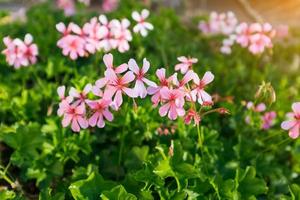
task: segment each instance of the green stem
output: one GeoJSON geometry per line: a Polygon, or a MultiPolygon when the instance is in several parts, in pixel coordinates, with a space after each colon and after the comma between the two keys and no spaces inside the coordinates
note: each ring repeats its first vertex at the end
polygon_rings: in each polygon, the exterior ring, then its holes
{"type": "Polygon", "coordinates": [[[198,144],[200,149],[202,149],[203,145],[203,140],[202,131],[200,131],[200,128],[198,123],[197,127],[198,139],[198,144]]]}

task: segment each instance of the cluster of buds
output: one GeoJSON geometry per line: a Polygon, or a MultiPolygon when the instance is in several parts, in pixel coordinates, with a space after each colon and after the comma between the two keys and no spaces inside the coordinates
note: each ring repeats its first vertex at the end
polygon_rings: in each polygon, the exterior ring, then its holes
{"type": "MultiPolygon", "coordinates": [[[[67,26],[61,22],[56,25],[57,30],[62,34],[62,36],[57,43],[58,47],[60,47],[63,51],[63,55],[68,56],[73,60],[75,60],[79,57],[83,57],[92,54],[96,53],[98,51],[102,51],[107,52],[113,49],[117,49],[121,53],[128,51],[130,48],[129,42],[132,40],[132,34],[129,28],[130,26],[130,21],[126,18],[121,20],[115,19],[109,21],[105,15],[100,15],[99,18],[94,17],[88,22],[84,24],[82,28],[76,24],[71,22],[67,26]]],[[[145,21],[149,14],[149,10],[143,9],[140,15],[137,11],[132,12],[133,19],[137,21],[137,23],[133,28],[134,32],[139,33],[144,37],[147,36],[148,30],[154,29],[151,23],[145,21]]]]}
{"type": "Polygon", "coordinates": [[[69,95],[65,97],[65,86],[58,87],[58,93],[61,101],[57,112],[59,116],[63,116],[62,125],[65,127],[70,124],[73,131],[78,132],[82,128],[92,127],[97,126],[102,129],[105,125],[105,121],[112,121],[113,117],[112,110],[119,111],[123,103],[123,97],[127,96],[135,101],[136,98],[144,99],[147,95],[151,95],[151,100],[154,107],[160,106],[159,111],[160,117],[168,116],[168,119],[175,120],[179,117],[183,118],[188,125],[193,120],[195,125],[199,124],[201,117],[209,113],[214,112],[225,113],[226,110],[221,108],[204,112],[201,108],[213,105],[212,97],[205,91],[207,85],[214,80],[214,75],[210,72],[206,72],[202,79],[192,70],[192,66],[188,66],[189,70],[186,73],[182,74],[183,78],[178,81],[177,72],[167,78],[165,68],[157,69],[156,74],[158,78],[159,82],[157,83],[147,78],[147,73],[151,65],[145,57],[141,68],[134,59],[130,59],[128,63],[124,63],[118,66],[113,65],[113,58],[112,54],[105,54],[103,58],[106,69],[103,77],[99,79],[93,84],[87,84],[81,92],[73,87],[69,90],[69,95]]]}
{"type": "MultiPolygon", "coordinates": [[[[251,101],[246,103],[246,108],[252,112],[259,114],[259,117],[261,125],[261,129],[266,130],[271,128],[274,124],[274,122],[276,118],[276,112],[274,111],[270,111],[266,112],[266,106],[264,103],[260,103],[256,105],[252,102],[251,101]]],[[[245,119],[245,120],[247,124],[251,124],[252,119],[251,116],[253,115],[247,115],[245,119]]]]}
{"type": "Polygon", "coordinates": [[[15,70],[21,67],[26,67],[28,66],[36,63],[38,54],[38,49],[37,45],[33,43],[33,38],[31,34],[26,34],[23,42],[20,38],[18,38],[12,39],[8,36],[3,39],[3,41],[6,47],[2,52],[6,57],[6,61],[9,65],[14,66],[15,70]]]}
{"type": "Polygon", "coordinates": [[[177,128],[175,125],[172,125],[168,127],[169,126],[162,125],[161,126],[157,128],[157,131],[158,135],[162,136],[163,135],[167,135],[174,134],[177,128]]]}

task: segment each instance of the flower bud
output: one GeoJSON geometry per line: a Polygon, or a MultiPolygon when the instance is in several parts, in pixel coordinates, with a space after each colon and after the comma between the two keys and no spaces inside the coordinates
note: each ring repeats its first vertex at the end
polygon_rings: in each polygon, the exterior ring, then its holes
{"type": "Polygon", "coordinates": [[[271,83],[267,83],[263,82],[259,87],[255,95],[255,98],[257,102],[263,102],[267,104],[268,105],[270,105],[276,101],[276,94],[274,89],[271,83]]]}

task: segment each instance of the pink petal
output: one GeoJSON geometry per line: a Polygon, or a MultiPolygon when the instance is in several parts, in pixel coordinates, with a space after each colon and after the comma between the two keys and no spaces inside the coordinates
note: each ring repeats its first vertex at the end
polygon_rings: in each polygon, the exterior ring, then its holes
{"type": "Polygon", "coordinates": [[[103,114],[106,120],[111,121],[113,121],[113,116],[111,112],[107,109],[106,108],[103,112],[103,114]]]}
{"type": "Polygon", "coordinates": [[[57,88],[57,92],[60,98],[60,99],[64,99],[65,95],[65,86],[60,86],[57,88]]]}
{"type": "Polygon", "coordinates": [[[141,13],[142,18],[145,19],[148,17],[150,13],[149,10],[145,9],[143,9],[141,13]]]}
{"type": "Polygon", "coordinates": [[[128,71],[122,78],[122,83],[125,84],[132,82],[135,78],[134,74],[130,71],[128,71]]]}
{"type": "Polygon", "coordinates": [[[105,72],[105,78],[110,81],[114,81],[118,79],[116,74],[115,73],[112,69],[107,69],[105,72]]]}
{"type": "Polygon", "coordinates": [[[105,63],[106,68],[113,68],[113,56],[110,52],[109,54],[105,54],[103,57],[104,65],[105,63]]]}
{"type": "Polygon", "coordinates": [[[295,139],[299,136],[299,132],[300,126],[298,123],[297,125],[290,129],[289,134],[290,137],[294,139],[295,139]]]}
{"type": "Polygon", "coordinates": [[[171,106],[170,107],[170,111],[169,109],[168,117],[172,120],[178,119],[177,118],[177,112],[176,107],[177,106],[173,105],[171,106]]]}
{"type": "Polygon", "coordinates": [[[145,98],[147,94],[147,91],[145,86],[143,82],[139,80],[137,80],[135,84],[134,90],[137,96],[142,97],[140,98],[145,98]]]}
{"type": "Polygon", "coordinates": [[[74,119],[72,120],[71,129],[75,132],[79,132],[80,131],[80,127],[76,119],[74,119]]]}
{"type": "Polygon", "coordinates": [[[141,19],[141,18],[140,14],[136,11],[135,11],[133,12],[132,13],[132,18],[136,21],[140,21],[141,19]]]}
{"type": "Polygon", "coordinates": [[[145,78],[141,78],[143,79],[141,80],[149,86],[153,87],[157,87],[156,83],[153,83],[155,82],[148,80],[150,79],[145,78]]]}
{"type": "Polygon", "coordinates": [[[156,70],[156,74],[160,81],[161,80],[165,79],[165,72],[166,72],[165,68],[161,68],[156,70]]]}
{"type": "Polygon", "coordinates": [[[88,84],[84,87],[83,94],[85,94],[85,95],[89,93],[92,89],[93,88],[92,84],[88,83],[90,84],[88,84]]]}
{"type": "Polygon", "coordinates": [[[66,27],[64,23],[60,22],[61,23],[56,24],[56,28],[59,32],[64,33],[66,31],[66,27]]]}
{"type": "Polygon", "coordinates": [[[133,89],[124,87],[123,89],[122,89],[124,93],[126,93],[129,97],[134,98],[138,97],[138,96],[137,92],[133,89]]]}
{"type": "Polygon", "coordinates": [[[177,58],[177,60],[183,63],[185,63],[189,60],[184,56],[181,56],[177,58]]]}
{"type": "MultiPolygon", "coordinates": [[[[205,102],[212,102],[212,98],[208,93],[203,90],[202,90],[198,93],[200,93],[202,101],[205,102]]],[[[200,99],[199,97],[198,100],[200,99]]]]}
{"type": "Polygon", "coordinates": [[[138,74],[140,69],[139,68],[135,60],[134,59],[130,59],[128,63],[129,70],[130,70],[136,74],[138,74]]]}
{"type": "Polygon", "coordinates": [[[128,68],[128,66],[125,62],[124,64],[122,64],[116,68],[115,67],[115,72],[118,74],[125,72],[128,68]]]}
{"type": "Polygon", "coordinates": [[[164,117],[165,116],[166,116],[170,108],[170,103],[167,103],[163,105],[159,108],[159,112],[160,116],[164,117]]]}
{"type": "Polygon", "coordinates": [[[164,87],[160,90],[160,94],[162,98],[167,100],[171,98],[170,97],[171,92],[167,87],[164,87]]]}
{"type": "Polygon", "coordinates": [[[145,73],[149,70],[150,66],[150,65],[149,61],[145,58],[143,60],[143,65],[142,69],[143,73],[145,73]]]}
{"type": "Polygon", "coordinates": [[[201,81],[203,81],[205,84],[206,85],[210,83],[214,80],[214,75],[210,72],[206,72],[203,77],[201,81]]]}
{"type": "Polygon", "coordinates": [[[67,127],[70,123],[72,119],[72,115],[69,114],[65,114],[62,121],[62,125],[63,127],[67,127]]]}
{"type": "Polygon", "coordinates": [[[97,125],[99,128],[103,128],[105,125],[104,118],[103,120],[103,115],[101,115],[103,114],[99,115],[99,119],[98,120],[97,125]]]}
{"type": "Polygon", "coordinates": [[[98,88],[102,88],[107,84],[108,80],[105,78],[101,78],[97,80],[96,83],[95,83],[98,88]]]}
{"type": "Polygon", "coordinates": [[[123,103],[122,92],[120,89],[118,92],[117,90],[114,100],[115,104],[118,109],[122,104],[123,103]]]}
{"type": "Polygon", "coordinates": [[[117,88],[112,86],[108,85],[105,90],[104,93],[103,98],[107,99],[111,99],[117,90],[117,88]]]}
{"type": "Polygon", "coordinates": [[[84,129],[88,127],[88,121],[84,118],[80,116],[78,118],[78,122],[80,126],[80,127],[84,129]]]}
{"type": "Polygon", "coordinates": [[[80,96],[79,92],[73,87],[71,87],[69,92],[69,96],[70,96],[74,97],[79,98],[80,96]]]}
{"type": "Polygon", "coordinates": [[[297,102],[292,104],[292,109],[296,115],[300,115],[300,102],[297,102]]]}
{"type": "Polygon", "coordinates": [[[97,123],[97,121],[99,117],[99,112],[96,112],[90,117],[89,122],[90,126],[95,127],[97,123]]]}
{"type": "Polygon", "coordinates": [[[281,127],[282,129],[287,130],[291,129],[293,127],[297,124],[297,121],[295,120],[288,120],[290,121],[286,121],[282,122],[281,127]]]}

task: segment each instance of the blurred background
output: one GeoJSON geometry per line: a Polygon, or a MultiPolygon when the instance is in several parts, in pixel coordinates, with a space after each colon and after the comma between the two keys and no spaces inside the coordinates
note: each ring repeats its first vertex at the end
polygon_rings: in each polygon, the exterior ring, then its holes
{"type": "MultiPolygon", "coordinates": [[[[180,15],[184,18],[188,18],[196,16],[213,11],[221,12],[230,10],[234,12],[241,21],[253,22],[254,21],[267,21],[274,25],[286,24],[290,26],[300,26],[300,0],[263,0],[265,1],[259,0],[142,0],[146,3],[152,6],[165,6],[172,7],[177,10],[180,15]]],[[[33,4],[44,0],[0,0],[0,10],[6,10],[14,12],[20,11],[33,4]]],[[[89,9],[97,10],[101,11],[101,6],[106,0],[91,0],[90,4],[89,9]]],[[[52,1],[55,3],[55,0],[52,1]]]]}

